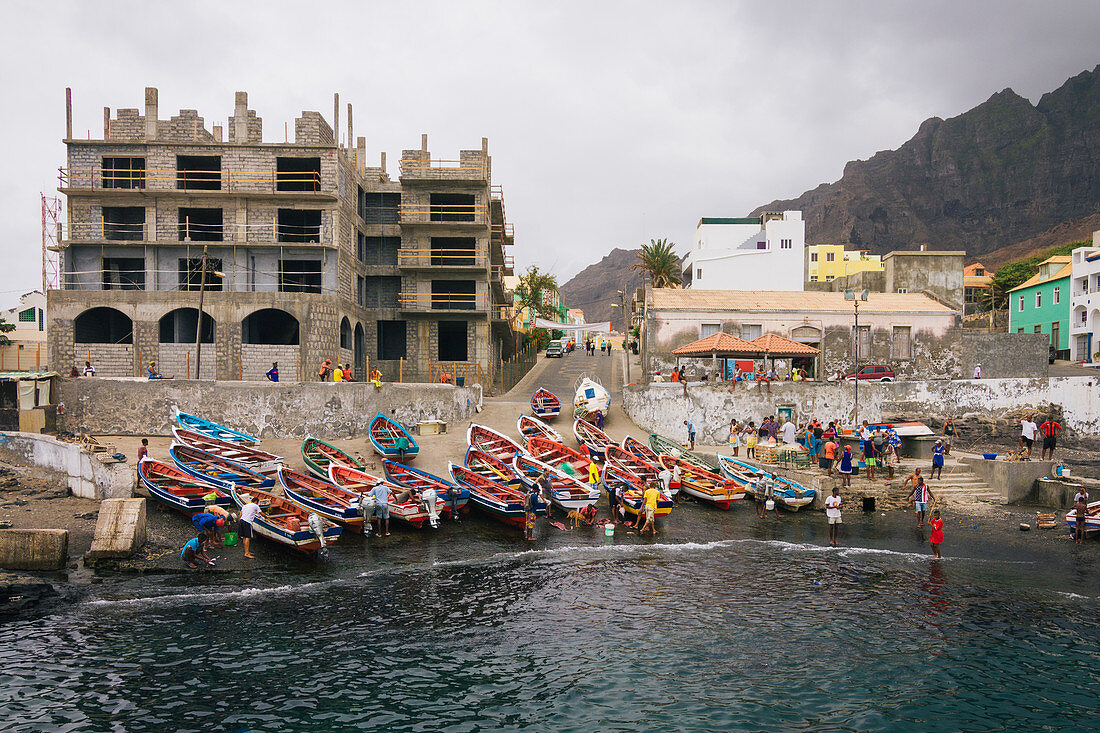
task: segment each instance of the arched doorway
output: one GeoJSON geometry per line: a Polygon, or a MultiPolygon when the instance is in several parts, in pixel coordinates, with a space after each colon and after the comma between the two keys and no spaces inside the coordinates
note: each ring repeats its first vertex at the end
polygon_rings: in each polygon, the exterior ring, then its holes
{"type": "Polygon", "coordinates": [[[265,375],[273,363],[278,363],[281,382],[290,382],[306,378],[310,371],[310,365],[300,364],[300,328],[298,319],[289,313],[280,309],[268,308],[255,311],[244,318],[241,324],[242,343],[238,371],[240,378],[247,380],[266,381],[265,375]]]}
{"type": "Polygon", "coordinates": [[[297,346],[299,342],[299,322],[294,316],[280,309],[268,308],[250,313],[242,322],[242,343],[256,345],[292,345],[297,346]]]}
{"type": "Polygon", "coordinates": [[[357,323],[354,330],[354,369],[358,379],[362,381],[367,378],[366,371],[365,332],[361,323],[357,323]]]}
{"type": "Polygon", "coordinates": [[[92,344],[133,344],[133,324],[131,319],[122,312],[110,307],[96,307],[85,311],[74,319],[74,339],[75,343],[92,344]]]}
{"type": "MultiPolygon", "coordinates": [[[[198,318],[198,310],[193,308],[180,308],[169,312],[162,317],[159,322],[159,342],[163,344],[195,344],[197,335],[196,330],[198,318]]],[[[215,343],[215,322],[209,314],[204,312],[203,316],[202,343],[215,343]]]]}

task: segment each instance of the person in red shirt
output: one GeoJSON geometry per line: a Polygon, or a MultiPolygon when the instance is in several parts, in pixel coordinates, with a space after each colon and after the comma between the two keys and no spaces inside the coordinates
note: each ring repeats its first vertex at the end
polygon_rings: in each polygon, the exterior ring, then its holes
{"type": "Polygon", "coordinates": [[[1047,452],[1049,449],[1049,459],[1053,461],[1053,456],[1058,434],[1062,431],[1062,426],[1052,418],[1048,418],[1040,427],[1040,431],[1043,437],[1043,441],[1041,453],[1041,460],[1047,459],[1047,452]]]}
{"type": "Polygon", "coordinates": [[[943,520],[941,519],[939,509],[933,511],[931,520],[929,522],[931,529],[929,540],[935,558],[942,558],[939,547],[943,540],[943,520]]]}
{"type": "Polygon", "coordinates": [[[141,445],[137,452],[137,458],[138,462],[148,455],[148,438],[141,438],[141,445]]]}

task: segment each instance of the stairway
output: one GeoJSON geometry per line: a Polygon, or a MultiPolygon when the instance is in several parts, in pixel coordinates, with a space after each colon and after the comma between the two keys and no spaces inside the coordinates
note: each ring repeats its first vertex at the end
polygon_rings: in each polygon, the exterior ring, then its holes
{"type": "Polygon", "coordinates": [[[996,504],[1005,503],[1000,493],[978,476],[965,464],[952,457],[948,457],[942,473],[943,478],[930,479],[931,468],[930,461],[902,461],[896,470],[902,481],[916,467],[920,468],[934,496],[948,502],[969,503],[980,501],[996,504]]]}

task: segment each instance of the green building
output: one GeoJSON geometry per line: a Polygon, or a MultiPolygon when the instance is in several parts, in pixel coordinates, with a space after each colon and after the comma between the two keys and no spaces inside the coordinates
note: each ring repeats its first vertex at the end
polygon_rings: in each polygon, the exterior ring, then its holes
{"type": "Polygon", "coordinates": [[[1072,273],[1071,256],[1053,256],[1040,264],[1038,273],[1009,292],[1009,331],[1019,333],[1041,333],[1048,334],[1051,346],[1060,351],[1069,349],[1070,281],[1072,273]]]}

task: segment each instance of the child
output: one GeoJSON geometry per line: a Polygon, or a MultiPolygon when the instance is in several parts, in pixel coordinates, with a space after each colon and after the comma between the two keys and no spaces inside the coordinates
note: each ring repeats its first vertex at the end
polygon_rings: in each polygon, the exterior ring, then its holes
{"type": "Polygon", "coordinates": [[[935,479],[938,471],[938,477],[942,480],[942,469],[944,465],[944,457],[945,449],[941,439],[937,439],[933,448],[932,469],[930,478],[935,479]]]}
{"type": "Polygon", "coordinates": [[[943,521],[940,516],[940,511],[937,509],[932,512],[932,517],[929,523],[932,530],[929,539],[934,555],[937,559],[942,557],[940,551],[939,547],[943,540],[943,521]]]}
{"type": "Polygon", "coordinates": [[[837,546],[837,541],[839,526],[842,522],[841,508],[842,500],[839,494],[839,488],[834,486],[831,491],[831,495],[825,499],[826,513],[829,526],[829,544],[832,546],[837,546]]]}
{"type": "Polygon", "coordinates": [[[199,566],[196,561],[202,561],[206,566],[214,566],[214,560],[205,554],[202,543],[198,537],[189,540],[182,549],[180,557],[188,569],[195,569],[199,566]]]}
{"type": "Polygon", "coordinates": [[[746,457],[754,459],[756,458],[755,448],[756,448],[758,438],[754,422],[750,421],[747,428],[743,431],[746,436],[746,457]]]}
{"type": "Polygon", "coordinates": [[[852,461],[852,455],[850,446],[845,446],[841,456],[838,471],[841,475],[842,479],[842,486],[851,487],[852,461]]]}

